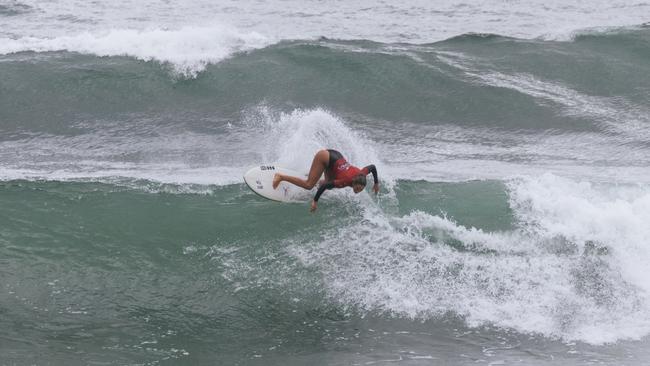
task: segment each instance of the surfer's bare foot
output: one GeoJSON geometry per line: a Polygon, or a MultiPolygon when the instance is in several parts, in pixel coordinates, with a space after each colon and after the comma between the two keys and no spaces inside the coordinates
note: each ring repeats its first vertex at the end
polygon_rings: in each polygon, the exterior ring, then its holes
{"type": "Polygon", "coordinates": [[[280,173],[276,173],[273,178],[272,185],[274,189],[278,189],[277,188],[279,184],[282,180],[282,177],[280,173]]]}

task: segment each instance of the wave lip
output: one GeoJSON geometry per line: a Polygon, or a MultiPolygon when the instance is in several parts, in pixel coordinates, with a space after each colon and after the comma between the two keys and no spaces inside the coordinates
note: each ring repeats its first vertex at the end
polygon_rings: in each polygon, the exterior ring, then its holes
{"type": "Polygon", "coordinates": [[[128,56],[145,61],[157,61],[170,65],[174,72],[187,77],[194,77],[209,64],[218,62],[236,53],[264,47],[272,43],[271,39],[256,32],[241,32],[233,28],[220,25],[212,26],[187,26],[176,30],[164,29],[135,30],[131,29],[114,29],[103,32],[85,32],[77,35],[52,38],[24,37],[18,39],[0,38],[0,54],[4,55],[26,51],[41,52],[66,51],[103,56],[128,56]]]}

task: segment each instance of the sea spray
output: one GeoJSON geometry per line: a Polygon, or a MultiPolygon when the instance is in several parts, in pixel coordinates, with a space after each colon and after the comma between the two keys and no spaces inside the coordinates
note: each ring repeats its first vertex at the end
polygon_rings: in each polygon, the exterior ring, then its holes
{"type": "Polygon", "coordinates": [[[618,339],[638,339],[650,331],[650,304],[641,266],[646,262],[648,235],[644,226],[634,222],[648,215],[647,189],[627,193],[631,203],[625,205],[619,197],[600,198],[602,207],[588,203],[595,193],[590,188],[573,190],[581,184],[548,175],[538,179],[513,180],[510,184],[512,206],[520,220],[517,230],[502,232],[486,232],[480,229],[460,226],[448,218],[417,211],[401,217],[388,216],[369,205],[361,211],[360,217],[350,220],[348,225],[329,230],[319,241],[292,246],[291,250],[305,265],[321,272],[332,301],[370,313],[379,312],[419,319],[441,318],[450,313],[457,314],[474,326],[490,324],[548,336],[594,343],[612,342],[618,339]],[[556,201],[543,192],[561,192],[556,201]],[[630,226],[623,232],[616,228],[617,223],[630,226]],[[604,221],[593,227],[600,215],[604,221]],[[610,228],[618,234],[609,237],[610,228]],[[628,218],[619,220],[620,213],[628,218]],[[620,208],[612,212],[614,205],[620,208]],[[535,230],[540,226],[546,230],[535,230]]]}

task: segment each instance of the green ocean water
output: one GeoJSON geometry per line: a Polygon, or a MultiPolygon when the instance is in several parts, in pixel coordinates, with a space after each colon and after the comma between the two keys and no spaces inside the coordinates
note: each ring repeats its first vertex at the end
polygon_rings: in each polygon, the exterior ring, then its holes
{"type": "MultiPolygon", "coordinates": [[[[460,316],[444,311],[442,317],[393,317],[391,309],[365,309],[341,303],[329,295],[322,275],[311,265],[299,260],[290,248],[315,247],[323,234],[345,228],[350,223],[368,221],[357,204],[336,200],[322,202],[319,214],[309,215],[301,204],[282,205],[259,198],[241,184],[210,188],[209,193],[179,193],[176,186],[149,184],[116,185],[97,183],[11,181],[2,184],[2,247],[4,363],[75,364],[115,363],[140,364],[193,364],[207,362],[234,364],[305,364],[344,364],[395,360],[395,348],[399,358],[414,364],[428,364],[441,356],[431,350],[442,349],[448,363],[471,364],[495,355],[511,362],[525,354],[531,364],[544,364],[563,353],[564,363],[585,363],[595,352],[601,360],[618,360],[627,356],[633,361],[648,356],[642,351],[626,344],[595,348],[586,344],[546,340],[540,335],[527,336],[486,326],[469,329],[460,316]]],[[[397,216],[417,211],[457,219],[457,224],[490,232],[512,231],[516,224],[507,199],[507,189],[501,182],[475,182],[459,183],[398,182],[394,197],[370,202],[397,216]],[[476,204],[482,195],[489,199],[476,204]]],[[[488,257],[506,254],[473,248],[453,231],[422,236],[427,244],[488,257]]],[[[407,234],[392,245],[414,245],[407,234]]],[[[395,224],[394,231],[404,232],[405,228],[395,224]]],[[[415,246],[407,250],[426,250],[415,246]]]]}
{"type": "MultiPolygon", "coordinates": [[[[338,344],[338,337],[352,337],[354,317],[330,303],[323,291],[318,276],[285,253],[287,243],[317,239],[324,228],[359,219],[358,208],[324,203],[321,215],[306,215],[300,205],[281,205],[258,198],[242,185],[217,187],[209,194],[176,194],[146,189],[139,190],[104,184],[13,181],[2,184],[2,245],[5,313],[11,311],[11,317],[3,317],[2,329],[10,330],[3,343],[14,350],[5,354],[5,361],[43,361],[33,347],[51,354],[53,363],[97,363],[109,352],[113,362],[120,362],[186,359],[184,363],[191,364],[207,357],[224,362],[271,353],[269,348],[277,349],[280,354],[293,353],[305,347],[325,350],[327,343],[338,344]]],[[[466,192],[476,192],[478,182],[460,186],[430,185],[429,190],[439,193],[438,198],[451,200],[466,192]]],[[[503,200],[500,204],[505,221],[494,223],[478,212],[469,219],[491,225],[508,225],[508,209],[503,200]]],[[[497,193],[502,186],[488,183],[497,193]]],[[[453,212],[462,212],[463,208],[452,207],[453,212]]]]}
{"type": "Polygon", "coordinates": [[[285,40],[207,64],[195,74],[179,72],[173,63],[122,56],[102,56],[67,51],[6,53],[0,60],[0,365],[77,365],[104,364],[333,365],[371,364],[446,365],[495,364],[639,365],[647,363],[650,304],[647,274],[650,208],[650,113],[650,31],[643,26],[581,34],[568,41],[526,40],[487,34],[469,34],[434,43],[418,44],[329,39],[285,40]],[[246,170],[263,162],[306,172],[314,152],[323,147],[338,148],[354,165],[376,164],[381,182],[380,196],[343,190],[327,192],[312,215],[307,203],[281,204],[260,198],[248,189],[241,178],[246,170]]]}

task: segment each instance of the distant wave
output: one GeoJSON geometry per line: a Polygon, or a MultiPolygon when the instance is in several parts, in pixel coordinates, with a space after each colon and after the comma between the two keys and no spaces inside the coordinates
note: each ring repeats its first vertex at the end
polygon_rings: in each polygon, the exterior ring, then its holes
{"type": "Polygon", "coordinates": [[[272,43],[271,39],[256,32],[240,32],[233,28],[222,26],[196,27],[188,26],[176,30],[160,29],[135,30],[129,29],[115,29],[103,32],[88,33],[52,38],[25,37],[17,39],[0,38],[0,54],[8,54],[29,51],[38,52],[67,51],[100,56],[127,56],[146,61],[154,60],[171,65],[174,71],[183,75],[192,76],[205,69],[206,65],[216,63],[237,52],[260,48],[272,43]]]}
{"type": "MultiPolygon", "coordinates": [[[[271,36],[249,31],[243,31],[224,25],[212,26],[188,26],[177,29],[166,29],[162,28],[141,30],[127,29],[116,29],[50,38],[24,37],[16,39],[8,38],[0,38],[0,55],[7,55],[20,52],[43,52],[66,51],[99,56],[126,56],[145,61],[157,61],[171,66],[175,73],[188,77],[195,77],[209,65],[217,63],[239,52],[263,48],[281,41],[289,42],[296,41],[291,39],[282,40],[271,36]]],[[[605,27],[571,31],[565,34],[541,38],[551,40],[573,41],[588,36],[600,36],[605,37],[618,34],[628,34],[645,29],[641,26],[633,27],[605,27]]],[[[440,41],[422,45],[434,45],[455,44],[467,42],[474,43],[515,40],[515,38],[489,33],[466,33],[440,41]]],[[[362,43],[367,40],[348,40],[343,42],[362,43]]]]}

